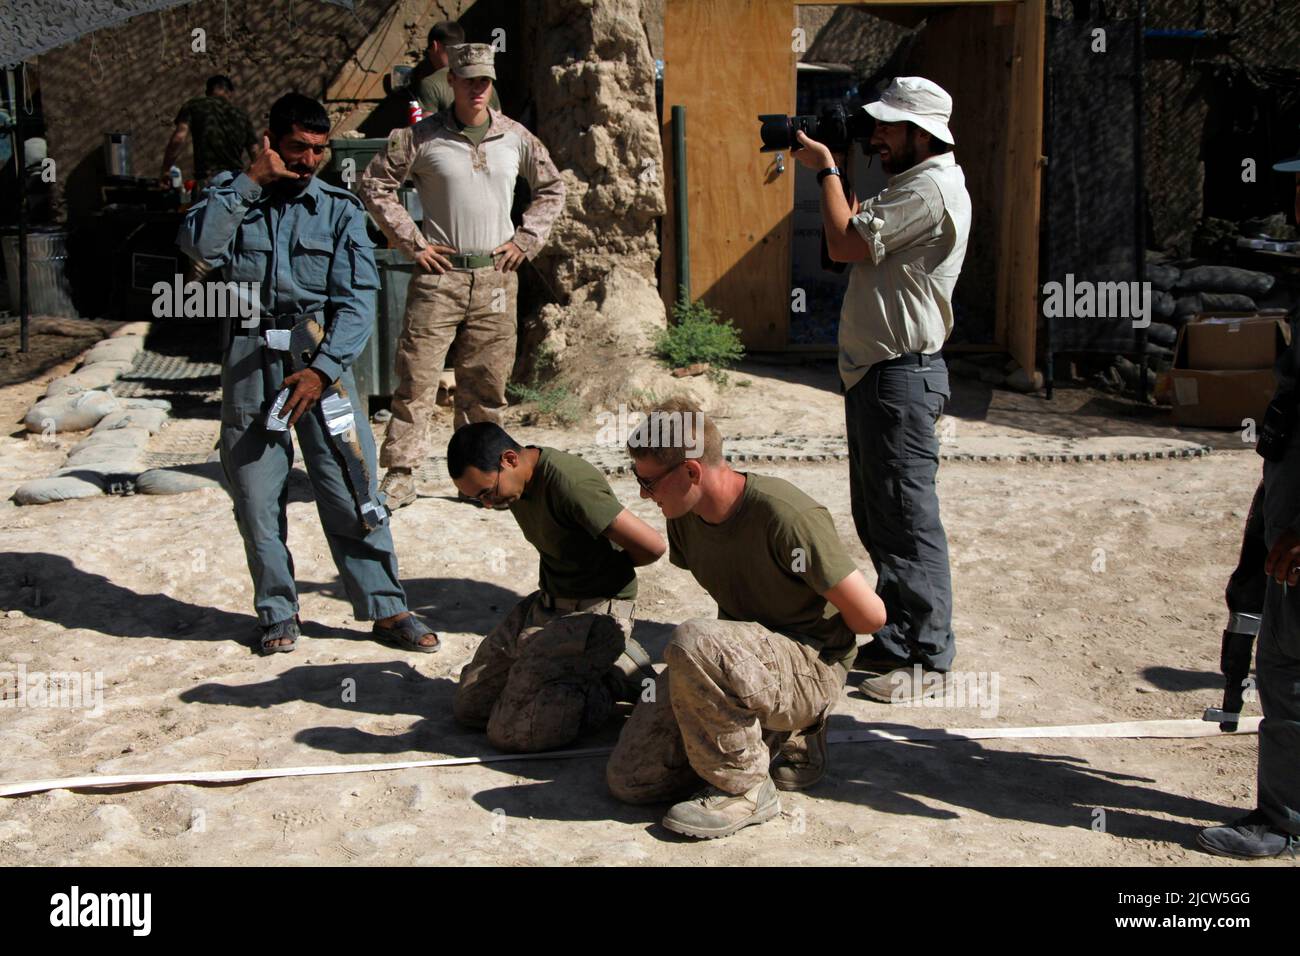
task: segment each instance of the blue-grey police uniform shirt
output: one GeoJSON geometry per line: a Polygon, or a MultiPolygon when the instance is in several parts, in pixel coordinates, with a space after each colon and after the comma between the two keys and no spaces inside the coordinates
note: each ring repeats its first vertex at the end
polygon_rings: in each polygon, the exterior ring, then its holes
{"type": "Polygon", "coordinates": [[[327,315],[326,337],[312,365],[334,381],[353,364],[365,345],[373,325],[374,293],[380,284],[371,241],[366,230],[366,214],[360,201],[346,190],[321,182],[315,175],[301,192],[293,196],[260,186],[244,173],[224,172],[213,178],[204,198],[189,210],[177,238],[183,253],[211,268],[224,268],[227,281],[260,283],[260,305],[263,315],[298,314],[322,311],[327,315]]]}

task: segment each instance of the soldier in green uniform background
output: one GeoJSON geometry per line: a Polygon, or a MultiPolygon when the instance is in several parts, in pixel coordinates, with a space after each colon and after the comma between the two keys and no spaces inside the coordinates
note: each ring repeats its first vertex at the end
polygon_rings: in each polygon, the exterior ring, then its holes
{"type": "Polygon", "coordinates": [[[375,445],[363,407],[357,403],[350,367],[364,346],[373,325],[373,294],[379,280],[362,204],[346,190],[325,184],[315,177],[328,144],[329,120],[321,103],[293,92],[275,101],[259,158],[244,172],[218,174],[204,199],[191,208],[177,238],[183,252],[259,297],[260,322],[237,321],[223,359],[220,456],[252,577],[263,653],[293,651],[300,634],[292,558],[287,547],[288,480],[295,454],[288,431],[268,428],[267,410],[282,388],[290,391],[282,416],[297,434],[325,535],[357,620],[375,620],[374,637],[419,653],[438,650],[438,638],[408,611],[383,502],[375,484],[375,445]],[[325,333],[308,366],[286,375],[286,333],[303,327],[309,315],[325,333]],[[321,396],[337,399],[330,419],[322,412],[321,396]],[[337,435],[347,433],[356,452],[349,465],[350,447],[340,447],[337,435]]]}
{"type": "Polygon", "coordinates": [[[229,77],[216,75],[207,79],[204,96],[192,98],[183,104],[176,117],[174,131],[166,147],[161,169],[161,179],[168,180],[170,170],[176,163],[187,139],[193,137],[194,179],[201,185],[221,171],[244,169],[246,156],[256,157],[258,142],[248,115],[230,100],[235,88],[229,77]]]}
{"type": "MultiPolygon", "coordinates": [[[[448,48],[466,42],[463,28],[456,21],[441,21],[429,30],[425,58],[418,68],[411,84],[412,95],[417,99],[425,115],[442,112],[451,107],[454,101],[454,92],[449,79],[449,57],[448,48]]],[[[494,110],[502,109],[494,87],[490,92],[489,107],[494,110]]]]}

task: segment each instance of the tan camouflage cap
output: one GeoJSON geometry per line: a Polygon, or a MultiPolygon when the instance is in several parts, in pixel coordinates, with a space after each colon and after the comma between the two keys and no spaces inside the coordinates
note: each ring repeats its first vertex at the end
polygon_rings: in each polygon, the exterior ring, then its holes
{"type": "Polygon", "coordinates": [[[479,43],[465,43],[448,47],[449,68],[451,72],[463,78],[487,76],[495,81],[496,77],[494,66],[494,50],[490,45],[479,43]]]}

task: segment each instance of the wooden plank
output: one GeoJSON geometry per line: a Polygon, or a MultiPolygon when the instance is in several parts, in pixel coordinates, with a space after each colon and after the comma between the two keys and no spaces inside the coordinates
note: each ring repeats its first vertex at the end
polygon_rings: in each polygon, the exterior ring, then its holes
{"type": "Polygon", "coordinates": [[[998,253],[999,324],[998,338],[1024,369],[1036,369],[1036,338],[1038,319],[1038,252],[1041,196],[1043,89],[1045,38],[1045,8],[1038,0],[1026,0],[1017,6],[1009,109],[1013,117],[1007,141],[1001,240],[998,253]]]}
{"type": "Polygon", "coordinates": [[[1004,149],[1014,123],[1010,107],[1014,26],[997,27],[992,8],[967,6],[947,8],[930,17],[900,68],[900,73],[923,76],[941,85],[954,99],[950,124],[955,140],[955,155],[963,171],[972,205],[972,221],[966,256],[953,299],[969,318],[975,340],[1004,346],[1005,340],[997,334],[997,315],[1007,307],[999,292],[997,273],[1002,236],[1005,182],[1003,164],[1004,149]]]}
{"type": "MultiPolygon", "coordinates": [[[[776,175],[774,154],[759,153],[757,115],[793,111],[795,104],[794,10],[790,0],[666,0],[664,18],[664,153],[671,167],[672,147],[669,127],[672,105],[686,106],[689,234],[692,293],[736,323],[748,349],[783,349],[787,345],[790,295],[790,235],[795,161],[785,154],[786,172],[776,175]]],[[[661,286],[665,300],[671,304],[677,294],[674,260],[673,170],[666,175],[670,214],[665,218],[661,286]]]]}
{"type": "MultiPolygon", "coordinates": [[[[928,7],[985,6],[1000,4],[1005,4],[1008,0],[945,0],[937,3],[933,0],[854,0],[854,2],[837,3],[833,5],[840,6],[922,6],[928,7]]],[[[827,0],[792,0],[793,4],[797,6],[810,5],[827,5],[827,0]]],[[[1046,0],[1036,0],[1043,4],[1046,0]]]]}
{"type": "Polygon", "coordinates": [[[661,220],[659,272],[660,292],[671,321],[672,308],[678,297],[678,282],[676,263],[676,209],[675,164],[673,148],[671,110],[665,90],[664,106],[661,121],[661,146],[664,165],[665,214],[661,220]]]}
{"type": "Polygon", "coordinates": [[[433,23],[446,18],[459,19],[473,4],[474,0],[453,0],[449,3],[432,0],[401,0],[392,5],[369,34],[357,48],[355,54],[340,69],[327,88],[325,101],[382,101],[385,96],[383,81],[393,66],[406,61],[413,42],[407,30],[407,23],[419,23],[423,26],[413,45],[424,50],[424,34],[433,23]]]}

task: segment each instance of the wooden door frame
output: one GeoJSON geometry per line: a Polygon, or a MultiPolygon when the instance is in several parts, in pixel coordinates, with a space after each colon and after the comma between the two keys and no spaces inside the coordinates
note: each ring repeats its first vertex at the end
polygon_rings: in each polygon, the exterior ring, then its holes
{"type": "MultiPolygon", "coordinates": [[[[1007,350],[1025,370],[1035,370],[1038,308],[1038,252],[1041,211],[1041,170],[1046,161],[1042,154],[1046,4],[1042,0],[852,0],[836,6],[951,7],[973,5],[991,6],[996,22],[1014,24],[1009,100],[1012,104],[1004,169],[1004,200],[998,230],[998,261],[994,344],[990,346],[950,346],[954,350],[1007,350]],[[1025,183],[1033,183],[1026,195],[1025,183]]],[[[672,188],[670,112],[672,105],[665,94],[663,124],[666,167],[665,186],[669,209],[663,220],[663,297],[669,305],[677,298],[672,278],[672,188]]],[[[794,24],[797,6],[824,5],[827,0],[789,0],[794,24]]],[[[665,68],[671,59],[665,34],[665,68]]],[[[785,351],[800,350],[787,344],[785,351]]]]}

